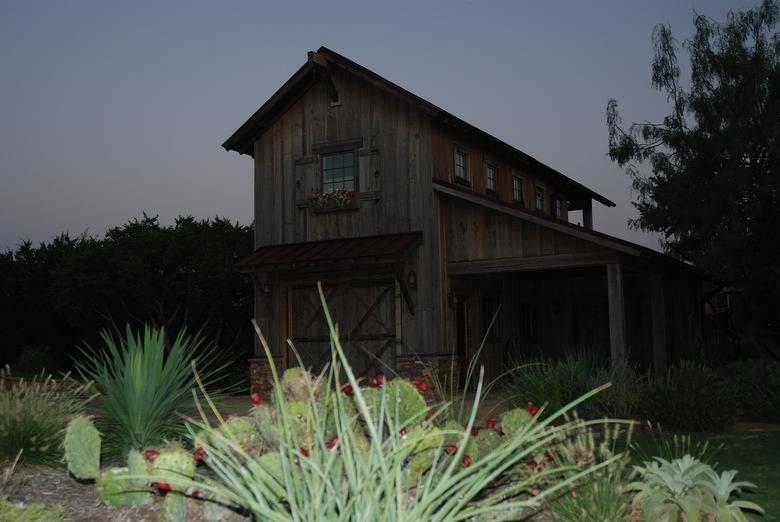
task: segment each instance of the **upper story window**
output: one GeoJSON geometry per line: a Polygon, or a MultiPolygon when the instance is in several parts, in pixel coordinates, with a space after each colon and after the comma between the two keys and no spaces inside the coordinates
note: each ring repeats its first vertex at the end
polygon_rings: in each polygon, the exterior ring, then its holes
{"type": "Polygon", "coordinates": [[[492,165],[488,165],[486,173],[486,189],[489,191],[496,192],[496,185],[497,171],[496,167],[492,165]]]}
{"type": "Polygon", "coordinates": [[[456,149],[455,154],[455,174],[456,178],[463,180],[468,180],[468,175],[467,168],[466,153],[460,150],[456,149]]]}
{"type": "Polygon", "coordinates": [[[512,197],[513,201],[519,203],[523,204],[523,182],[522,178],[513,175],[512,182],[512,197]]]}
{"type": "Polygon", "coordinates": [[[563,216],[562,211],[562,204],[560,198],[557,197],[553,199],[553,205],[554,217],[558,219],[562,219],[563,216]]]}
{"type": "Polygon", "coordinates": [[[540,211],[544,211],[544,189],[541,187],[535,187],[535,208],[540,211]]]}
{"type": "Polygon", "coordinates": [[[350,151],[328,154],[322,156],[323,192],[331,192],[342,189],[347,190],[355,190],[354,161],[354,151],[350,151]]]}

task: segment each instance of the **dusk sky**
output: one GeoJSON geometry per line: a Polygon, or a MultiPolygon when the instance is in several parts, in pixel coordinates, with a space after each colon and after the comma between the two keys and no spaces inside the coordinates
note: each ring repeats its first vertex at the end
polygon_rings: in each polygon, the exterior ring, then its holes
{"type": "Polygon", "coordinates": [[[678,40],[691,36],[693,9],[722,21],[728,10],[753,6],[759,1],[669,1],[643,2],[382,2],[319,2],[312,4],[285,2],[3,2],[0,27],[0,249],[13,248],[22,240],[49,241],[59,232],[103,234],[108,229],[143,213],[157,214],[166,225],[181,213],[202,217],[219,215],[248,224],[252,218],[252,158],[223,150],[219,145],[306,61],[306,52],[325,45],[511,144],[618,203],[614,210],[594,205],[595,229],[658,249],[658,238],[627,229],[627,219],[634,216],[629,178],[608,159],[604,110],[609,97],[618,99],[625,122],[638,119],[660,120],[667,111],[665,96],[650,87],[651,32],[655,23],[670,23],[678,40]]]}

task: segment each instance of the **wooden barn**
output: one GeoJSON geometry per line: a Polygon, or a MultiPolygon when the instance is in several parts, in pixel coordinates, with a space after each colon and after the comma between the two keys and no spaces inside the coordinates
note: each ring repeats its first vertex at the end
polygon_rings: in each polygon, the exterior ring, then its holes
{"type": "MultiPolygon", "coordinates": [[[[481,358],[489,377],[496,375],[521,356],[554,356],[569,348],[591,346],[616,360],[627,358],[645,367],[660,369],[701,337],[702,280],[690,267],[654,251],[593,230],[592,204],[615,206],[612,201],[511,146],[325,47],[309,53],[306,63],[222,145],[225,149],[254,157],[255,252],[238,263],[255,281],[255,317],[269,340],[278,368],[296,362],[286,341],[290,338],[307,366],[318,368],[329,360],[329,340],[315,282],[321,281],[344,343],[359,374],[371,375],[392,368],[403,374],[416,373],[424,366],[439,372],[454,359],[463,365],[486,339],[481,358]]],[[[251,361],[253,389],[267,386],[268,365],[259,352],[251,361]]]]}

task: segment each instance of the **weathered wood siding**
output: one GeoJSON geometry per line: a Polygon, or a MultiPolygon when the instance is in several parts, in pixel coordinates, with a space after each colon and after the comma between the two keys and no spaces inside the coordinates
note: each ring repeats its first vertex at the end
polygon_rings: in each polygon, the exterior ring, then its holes
{"type": "MultiPolygon", "coordinates": [[[[339,94],[339,105],[332,105],[326,84],[322,80],[303,95],[254,144],[256,246],[423,230],[423,243],[408,260],[406,269],[415,271],[419,283],[413,293],[415,316],[406,307],[400,312],[403,343],[399,350],[423,353],[440,352],[438,327],[442,324],[440,300],[441,274],[438,268],[436,217],[430,208],[433,199],[430,119],[410,104],[347,73],[341,72],[333,74],[333,81],[339,94]],[[317,146],[346,140],[363,140],[357,148],[356,174],[360,205],[357,210],[318,213],[309,207],[305,196],[322,190],[320,155],[316,153],[317,146]]],[[[278,327],[287,307],[283,282],[274,281],[278,287],[265,322],[278,330],[271,333],[272,343],[278,348],[289,332],[278,327]]]]}
{"type": "Polygon", "coordinates": [[[444,219],[444,234],[446,242],[446,260],[450,262],[517,257],[526,257],[604,251],[592,243],[504,214],[464,201],[444,196],[441,203],[444,219]]]}
{"type": "Polygon", "coordinates": [[[539,186],[545,189],[544,208],[543,213],[548,216],[552,214],[551,198],[556,197],[562,201],[562,220],[568,220],[567,194],[549,180],[530,174],[524,169],[498,154],[489,152],[485,148],[463,138],[459,138],[452,132],[439,125],[433,125],[432,130],[433,177],[451,183],[455,182],[455,149],[466,151],[468,179],[472,190],[481,194],[487,194],[486,180],[488,164],[493,166],[497,169],[496,182],[495,199],[505,202],[513,202],[512,178],[516,176],[523,180],[523,200],[527,209],[535,209],[535,187],[539,186]]]}

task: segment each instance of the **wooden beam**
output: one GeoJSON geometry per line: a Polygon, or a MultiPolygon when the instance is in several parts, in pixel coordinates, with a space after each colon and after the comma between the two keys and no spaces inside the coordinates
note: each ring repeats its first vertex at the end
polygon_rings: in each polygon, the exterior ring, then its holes
{"type": "Polygon", "coordinates": [[[582,208],[583,224],[584,228],[592,230],[593,228],[593,222],[592,199],[588,198],[582,208]]]}
{"type": "Polygon", "coordinates": [[[562,254],[542,256],[507,258],[451,262],[447,266],[449,275],[458,275],[479,274],[562,269],[595,266],[599,266],[618,262],[620,256],[613,252],[594,251],[593,252],[562,254]]]}
{"type": "Polygon", "coordinates": [[[656,375],[663,373],[667,365],[667,334],[666,323],[665,300],[663,278],[661,275],[655,275],[650,277],[651,316],[652,332],[653,354],[653,367],[656,375]]]}
{"type": "Polygon", "coordinates": [[[623,286],[623,272],[621,263],[608,263],[607,268],[608,302],[609,314],[610,348],[611,357],[613,364],[618,364],[626,361],[626,341],[625,318],[625,308],[623,286]]]}
{"type": "Polygon", "coordinates": [[[594,244],[623,253],[635,256],[639,256],[641,252],[638,248],[634,248],[618,240],[613,240],[608,236],[592,233],[583,229],[579,229],[573,225],[557,222],[547,218],[532,214],[526,211],[521,211],[481,197],[474,194],[469,194],[461,190],[435,182],[433,186],[435,191],[502,213],[521,219],[594,244]]]}

